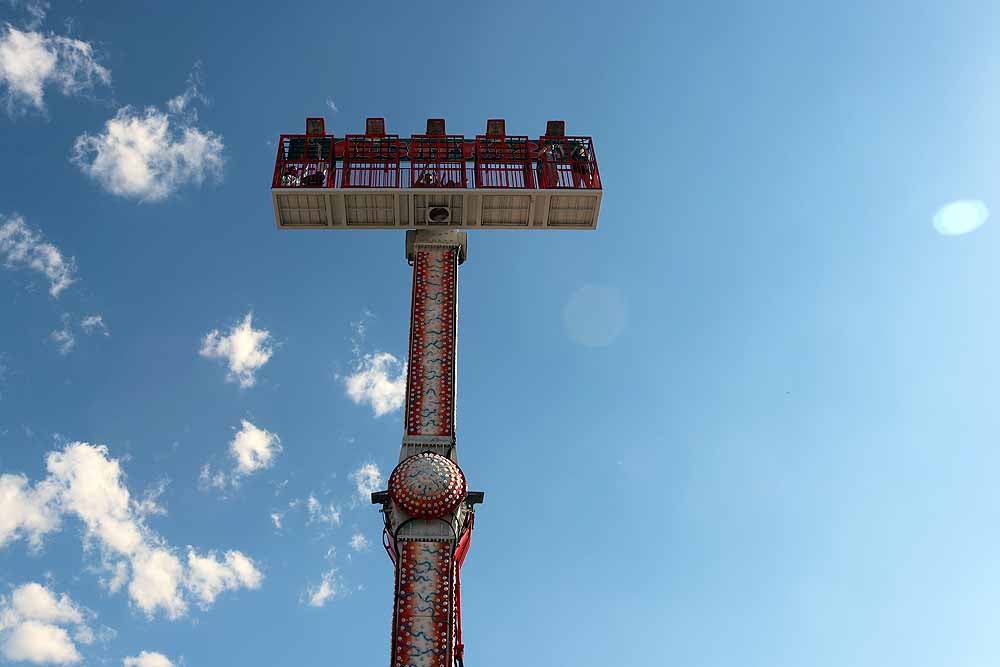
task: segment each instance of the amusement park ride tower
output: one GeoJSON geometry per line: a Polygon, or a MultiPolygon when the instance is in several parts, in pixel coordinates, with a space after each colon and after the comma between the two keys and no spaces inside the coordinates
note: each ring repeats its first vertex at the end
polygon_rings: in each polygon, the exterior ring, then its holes
{"type": "Polygon", "coordinates": [[[398,464],[389,477],[388,490],[372,494],[372,503],[381,504],[384,521],[383,544],[396,569],[390,667],[463,667],[460,570],[469,549],[476,504],[483,502],[483,492],[470,492],[458,460],[455,427],[455,386],[458,267],[467,259],[467,229],[596,229],[602,194],[601,183],[591,137],[566,136],[563,121],[548,121],[545,134],[537,139],[506,135],[504,120],[488,120],[486,134],[471,139],[446,133],[443,119],[428,119],[426,133],[405,139],[386,133],[383,118],[368,118],[365,134],[347,134],[342,140],[326,133],[324,118],[307,118],[305,134],[281,135],[272,184],[275,219],[278,229],[406,229],[406,259],[414,266],[403,438],[398,464]]]}

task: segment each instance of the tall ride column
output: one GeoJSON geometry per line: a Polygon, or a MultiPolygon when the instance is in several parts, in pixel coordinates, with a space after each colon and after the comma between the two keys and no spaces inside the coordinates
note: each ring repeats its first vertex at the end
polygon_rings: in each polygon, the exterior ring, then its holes
{"type": "Polygon", "coordinates": [[[465,259],[467,247],[466,232],[422,230],[406,232],[407,259],[414,265],[404,432],[399,463],[390,476],[387,491],[373,494],[373,502],[382,504],[385,525],[383,543],[395,566],[395,593],[391,645],[391,667],[462,667],[463,647],[461,635],[460,569],[469,548],[474,516],[473,505],[482,501],[482,493],[469,493],[464,474],[458,465],[455,431],[455,405],[458,267],[465,259]]]}

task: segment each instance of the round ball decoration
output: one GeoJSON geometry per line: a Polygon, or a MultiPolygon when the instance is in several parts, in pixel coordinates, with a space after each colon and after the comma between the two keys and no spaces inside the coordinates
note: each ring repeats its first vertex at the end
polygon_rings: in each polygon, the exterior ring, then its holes
{"type": "Polygon", "coordinates": [[[388,483],[388,489],[391,499],[412,517],[423,519],[439,519],[447,517],[455,511],[464,500],[467,494],[467,484],[464,474],[457,464],[448,458],[432,452],[424,452],[412,456],[399,463],[390,476],[388,483]]]}

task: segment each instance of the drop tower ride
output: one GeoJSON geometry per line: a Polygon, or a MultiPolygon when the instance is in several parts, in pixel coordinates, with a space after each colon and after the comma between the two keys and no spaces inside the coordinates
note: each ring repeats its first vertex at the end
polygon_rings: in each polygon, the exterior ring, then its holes
{"type": "Polygon", "coordinates": [[[427,119],[426,132],[406,138],[386,133],[384,118],[367,118],[365,134],[348,134],[339,139],[326,132],[324,118],[307,118],[305,134],[281,135],[271,188],[275,220],[278,229],[406,229],[406,258],[413,267],[412,294],[403,437],[398,464],[389,477],[388,490],[372,493],[372,502],[381,505],[384,523],[383,544],[394,565],[395,580],[390,667],[464,667],[460,571],[470,547],[476,504],[483,502],[484,492],[471,492],[459,463],[455,428],[458,268],[467,259],[467,229],[596,229],[603,190],[591,137],[566,135],[563,121],[548,121],[545,134],[536,139],[521,135],[507,135],[503,119],[488,120],[486,133],[471,139],[446,133],[444,119],[427,119]]]}

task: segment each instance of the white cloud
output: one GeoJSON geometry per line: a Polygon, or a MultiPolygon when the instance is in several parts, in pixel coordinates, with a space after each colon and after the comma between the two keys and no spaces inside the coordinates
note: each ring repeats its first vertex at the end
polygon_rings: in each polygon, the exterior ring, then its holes
{"type": "Polygon", "coordinates": [[[373,463],[366,463],[351,473],[350,477],[355,483],[358,496],[365,500],[370,498],[371,493],[379,490],[382,484],[382,475],[377,465],[373,463]]]}
{"type": "Polygon", "coordinates": [[[27,478],[22,475],[2,474],[0,478],[0,547],[11,541],[24,537],[33,549],[40,548],[44,534],[60,528],[60,512],[54,501],[58,490],[54,483],[41,483],[30,488],[27,478]]]}
{"type": "Polygon", "coordinates": [[[184,573],[181,561],[169,550],[162,548],[153,548],[143,545],[142,549],[137,549],[131,560],[132,578],[128,586],[128,591],[131,598],[147,616],[151,617],[161,608],[170,619],[177,619],[187,612],[187,604],[182,594],[181,585],[184,573]]]}
{"type": "Polygon", "coordinates": [[[168,100],[166,112],[152,105],[141,110],[131,106],[124,106],[117,111],[114,117],[106,121],[103,132],[94,134],[84,133],[75,139],[71,161],[107,191],[118,196],[145,201],[162,201],[186,184],[200,185],[207,179],[220,180],[222,175],[224,143],[221,135],[197,127],[198,115],[193,102],[208,102],[201,90],[200,66],[196,64],[183,93],[168,100]]]}
{"type": "Polygon", "coordinates": [[[21,216],[15,214],[11,216],[0,216],[0,258],[9,269],[27,268],[44,275],[49,283],[49,292],[51,296],[58,297],[60,293],[75,281],[76,264],[73,258],[64,256],[54,245],[45,241],[41,234],[29,227],[21,216]]]}
{"type": "Polygon", "coordinates": [[[36,621],[24,621],[13,628],[3,640],[2,653],[7,660],[40,663],[53,663],[62,664],[79,662],[81,657],[65,629],[52,625],[36,621]]]}
{"type": "Polygon", "coordinates": [[[50,334],[50,339],[56,344],[58,351],[61,355],[67,355],[75,346],[75,337],[71,329],[70,321],[68,315],[64,315],[62,319],[62,329],[53,330],[50,334]]]}
{"type": "MultiPolygon", "coordinates": [[[[46,89],[54,88],[66,95],[74,95],[89,91],[98,85],[111,85],[111,72],[96,61],[92,44],[68,37],[42,33],[30,29],[22,31],[8,24],[0,30],[0,90],[3,90],[8,113],[12,115],[30,108],[45,111],[44,97],[46,89]]],[[[39,7],[40,3],[29,3],[29,6],[39,7]]]]}
{"type": "Polygon", "coordinates": [[[39,27],[44,21],[50,5],[49,1],[43,0],[10,0],[10,4],[15,10],[22,6],[27,17],[25,24],[28,29],[33,30],[39,27]]]}
{"type": "Polygon", "coordinates": [[[236,460],[236,473],[240,475],[248,475],[272,466],[274,459],[281,450],[280,440],[276,434],[257,427],[245,419],[241,423],[241,430],[237,432],[229,446],[231,456],[236,460]]]}
{"type": "Polygon", "coordinates": [[[252,312],[248,312],[241,322],[230,329],[228,334],[222,335],[219,330],[211,330],[203,339],[199,355],[209,358],[225,359],[229,366],[228,380],[237,382],[245,388],[254,386],[256,380],[255,373],[272,357],[271,336],[268,330],[252,328],[252,312]]]}
{"type": "Polygon", "coordinates": [[[141,651],[138,656],[123,658],[123,667],[173,667],[173,663],[165,656],[156,652],[141,651]]]}
{"type": "Polygon", "coordinates": [[[330,600],[342,593],[342,587],[335,568],[332,568],[322,575],[320,583],[314,586],[308,587],[306,591],[306,599],[309,606],[316,607],[323,607],[330,600]]]}
{"type": "Polygon", "coordinates": [[[377,352],[373,354],[365,354],[357,361],[354,372],[343,379],[347,394],[356,404],[366,403],[371,406],[376,417],[398,410],[403,406],[406,383],[406,365],[388,352],[377,352]]]}
{"type": "MultiPolygon", "coordinates": [[[[98,547],[102,566],[110,576],[102,582],[114,593],[126,585],[131,601],[149,617],[163,611],[170,619],[186,614],[190,592],[204,607],[216,597],[205,594],[214,584],[204,576],[204,564],[190,547],[187,568],[164,540],[145,524],[146,516],[163,513],[156,501],[156,490],[141,500],[134,500],[125,485],[123,472],[118,461],[110,457],[106,446],[74,442],[47,455],[47,477],[32,488],[22,476],[0,475],[0,546],[19,537],[26,537],[32,545],[40,544],[42,536],[58,527],[59,517],[64,514],[76,516],[84,525],[84,545],[98,547]]],[[[225,565],[230,573],[224,577],[221,590],[259,587],[261,575],[250,559],[237,551],[227,551],[225,565]]]]}
{"type": "Polygon", "coordinates": [[[134,554],[144,542],[141,526],[133,520],[130,494],[123,482],[123,473],[117,460],[110,458],[107,447],[76,442],[67,445],[64,450],[50,452],[47,457],[47,468],[50,480],[59,485],[59,500],[64,511],[73,513],[82,520],[86,528],[86,537],[107,546],[115,552],[123,554],[134,554]]]}
{"type": "Polygon", "coordinates": [[[0,596],[0,652],[7,660],[40,663],[77,663],[81,658],[67,630],[63,626],[76,626],[75,637],[82,643],[93,642],[93,632],[83,623],[84,617],[83,611],[66,595],[57,596],[46,587],[35,582],[30,582],[16,588],[9,598],[0,596]]]}
{"type": "Polygon", "coordinates": [[[214,470],[208,462],[200,469],[199,480],[202,490],[213,488],[224,491],[229,485],[238,486],[241,478],[271,467],[275,458],[282,450],[280,439],[276,434],[260,428],[243,418],[240,430],[236,432],[229,444],[228,452],[234,464],[230,473],[214,470]]]}
{"type": "Polygon", "coordinates": [[[351,537],[350,544],[351,548],[356,551],[363,551],[369,549],[369,543],[366,537],[360,533],[356,533],[351,537]]]}
{"type": "Polygon", "coordinates": [[[270,517],[276,529],[280,530],[282,527],[282,522],[284,514],[276,512],[271,512],[270,517]]]}
{"type": "Polygon", "coordinates": [[[208,177],[219,177],[223,164],[222,153],[224,146],[221,135],[187,126],[154,107],[148,107],[140,112],[129,105],[118,110],[115,117],[106,121],[104,133],[92,135],[86,133],[76,138],[71,161],[113,195],[145,201],[161,201],[189,182],[199,186],[208,177]]]}
{"type": "Polygon", "coordinates": [[[227,486],[228,481],[225,473],[218,471],[213,471],[210,465],[206,463],[200,470],[199,479],[200,486],[204,489],[211,488],[222,490],[227,486]]]}
{"type": "Polygon", "coordinates": [[[96,641],[96,637],[92,629],[84,625],[80,625],[75,631],[73,637],[75,641],[85,645],[90,645],[96,641]]]}
{"type": "Polygon", "coordinates": [[[375,317],[369,310],[365,309],[360,320],[351,323],[353,334],[350,339],[353,358],[353,372],[345,377],[337,376],[344,383],[347,395],[355,404],[370,404],[376,417],[398,410],[403,406],[406,386],[406,363],[399,360],[392,354],[379,351],[369,354],[363,354],[362,350],[368,322],[375,317]]]}
{"type": "Polygon", "coordinates": [[[954,201],[942,206],[933,217],[932,224],[940,234],[948,236],[964,235],[976,230],[988,220],[990,213],[985,203],[979,200],[969,199],[954,201]]]}
{"type": "Polygon", "coordinates": [[[105,336],[109,336],[109,332],[101,314],[94,314],[83,317],[80,323],[81,328],[87,335],[100,331],[105,336]]]}
{"type": "Polygon", "coordinates": [[[203,605],[209,605],[213,603],[218,594],[226,590],[236,590],[240,588],[256,589],[260,587],[263,576],[251,559],[236,551],[227,551],[223,561],[219,561],[213,551],[204,556],[199,556],[193,549],[189,548],[188,555],[188,566],[189,574],[187,582],[188,588],[193,592],[203,605]]]}
{"type": "Polygon", "coordinates": [[[309,523],[316,521],[333,525],[338,527],[341,523],[341,514],[339,510],[335,505],[331,504],[325,508],[313,494],[310,494],[307,500],[307,508],[309,515],[309,523]]]}
{"type": "Polygon", "coordinates": [[[192,122],[196,122],[198,117],[196,108],[192,103],[197,102],[208,106],[209,100],[202,90],[203,84],[202,66],[200,62],[196,62],[191,73],[188,78],[187,87],[181,94],[168,100],[167,107],[172,114],[187,115],[192,122]]]}
{"type": "Polygon", "coordinates": [[[333,98],[328,96],[326,99],[326,105],[335,113],[340,111],[336,104],[333,98]]]}
{"type": "Polygon", "coordinates": [[[11,597],[11,607],[16,614],[23,618],[56,624],[81,624],[83,619],[82,613],[66,594],[58,598],[47,588],[35,582],[30,582],[15,589],[11,597]]]}

